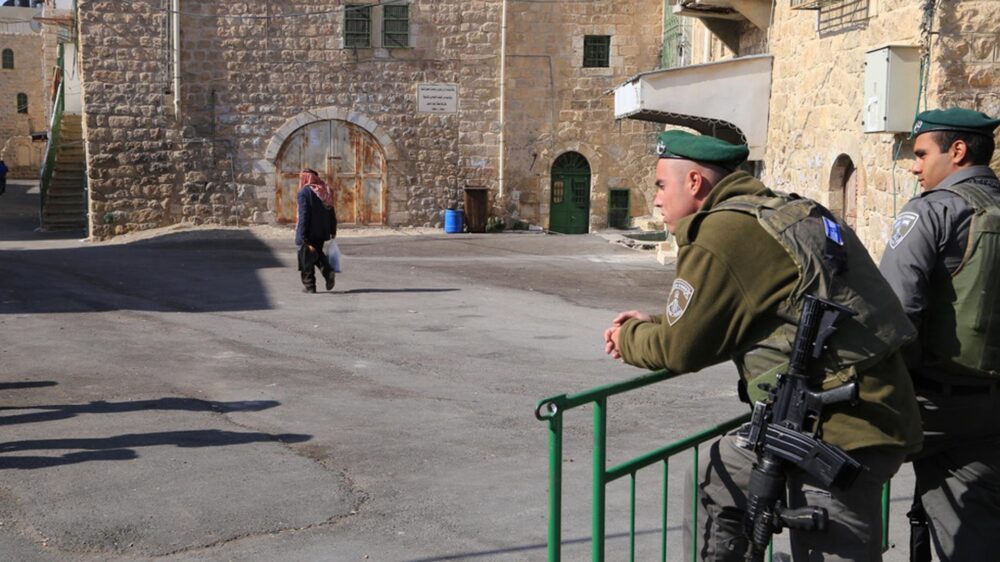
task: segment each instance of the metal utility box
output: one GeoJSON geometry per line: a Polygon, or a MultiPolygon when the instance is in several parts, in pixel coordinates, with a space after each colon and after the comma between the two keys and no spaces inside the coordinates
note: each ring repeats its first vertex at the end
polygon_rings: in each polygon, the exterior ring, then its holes
{"type": "Polygon", "coordinates": [[[910,131],[916,111],[918,101],[920,64],[920,48],[915,46],[895,45],[887,45],[867,52],[865,58],[863,123],[864,133],[898,133],[910,131]]]}

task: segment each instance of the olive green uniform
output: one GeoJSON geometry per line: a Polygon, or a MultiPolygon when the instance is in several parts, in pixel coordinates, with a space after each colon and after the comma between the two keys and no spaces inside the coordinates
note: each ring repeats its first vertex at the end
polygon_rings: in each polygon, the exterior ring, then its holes
{"type": "MultiPolygon", "coordinates": [[[[898,215],[891,238],[880,264],[881,270],[900,299],[906,312],[921,333],[919,342],[905,350],[921,409],[925,441],[924,448],[913,460],[919,494],[926,512],[938,558],[943,561],[984,559],[985,553],[1000,551],[1000,394],[997,380],[955,373],[944,365],[935,364],[925,351],[934,349],[934,342],[928,339],[931,328],[954,327],[955,323],[939,312],[939,303],[955,293],[951,284],[965,257],[974,211],[963,198],[949,189],[961,190],[964,183],[972,182],[984,189],[1000,206],[1000,182],[987,166],[972,166],[949,175],[936,186],[908,202],[898,215]]],[[[1000,298],[1000,289],[994,281],[991,298],[1000,298]]]]}
{"type": "MultiPolygon", "coordinates": [[[[677,274],[664,314],[654,317],[652,322],[627,321],[619,331],[618,348],[626,363],[650,369],[666,368],[676,372],[691,372],[733,358],[745,379],[760,375],[753,362],[762,343],[799,320],[789,316],[788,303],[803,285],[798,264],[754,216],[743,212],[715,211],[746,195],[775,196],[757,180],[741,171],[729,175],[714,187],[699,212],[679,222],[676,232],[679,246],[677,274]]],[[[848,491],[823,490],[801,475],[789,474],[790,499],[796,507],[804,502],[829,508],[831,525],[826,533],[791,532],[795,556],[823,556],[825,560],[880,560],[878,541],[878,487],[897,470],[905,454],[919,449],[921,439],[917,407],[910,381],[896,348],[891,346],[880,355],[844,371],[859,380],[861,402],[857,406],[837,405],[823,411],[822,439],[851,453],[869,467],[848,491]]],[[[702,555],[706,560],[743,559],[742,521],[753,454],[733,446],[733,435],[713,444],[699,490],[700,514],[705,514],[702,555]]],[[[885,285],[862,247],[865,261],[860,269],[871,270],[870,283],[885,285]]],[[[861,248],[853,233],[849,233],[854,249],[861,248]]],[[[904,332],[911,329],[899,309],[904,332]]],[[[838,380],[825,380],[835,386],[838,380]]]]}

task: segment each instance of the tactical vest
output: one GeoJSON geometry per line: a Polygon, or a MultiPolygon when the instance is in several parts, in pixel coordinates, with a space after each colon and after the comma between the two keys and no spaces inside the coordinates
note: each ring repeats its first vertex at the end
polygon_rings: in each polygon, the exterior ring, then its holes
{"type": "Polygon", "coordinates": [[[854,232],[831,215],[829,211],[814,201],[793,195],[780,195],[773,197],[748,195],[731,198],[712,208],[707,213],[737,211],[755,216],[763,229],[782,245],[797,266],[799,279],[790,296],[779,305],[777,314],[784,321],[773,331],[734,354],[734,360],[746,385],[746,391],[752,403],[767,396],[758,385],[771,382],[787,367],[805,295],[809,294],[841,304],[856,312],[853,317],[842,319],[835,333],[828,342],[827,352],[809,366],[810,371],[823,373],[823,389],[834,388],[857,378],[857,374],[882,360],[916,335],[916,330],[906,316],[898,300],[854,232]]]}
{"type": "Polygon", "coordinates": [[[974,210],[963,260],[945,286],[931,287],[928,309],[923,324],[922,341],[927,363],[942,371],[965,375],[995,378],[1000,378],[1000,272],[1000,204],[981,186],[971,182],[966,182],[942,189],[960,196],[974,210]]]}

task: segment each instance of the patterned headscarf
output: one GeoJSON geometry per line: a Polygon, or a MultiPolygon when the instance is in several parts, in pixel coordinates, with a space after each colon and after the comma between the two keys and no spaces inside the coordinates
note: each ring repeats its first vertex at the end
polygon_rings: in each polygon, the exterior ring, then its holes
{"type": "Polygon", "coordinates": [[[305,169],[300,172],[299,184],[299,188],[307,186],[319,197],[326,208],[334,208],[334,199],[332,191],[320,177],[316,171],[311,169],[305,169]]]}

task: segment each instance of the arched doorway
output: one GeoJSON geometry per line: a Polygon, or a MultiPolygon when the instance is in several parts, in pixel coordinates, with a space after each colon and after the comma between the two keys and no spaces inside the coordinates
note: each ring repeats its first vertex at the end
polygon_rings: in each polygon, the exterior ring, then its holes
{"type": "Polygon", "coordinates": [[[355,124],[339,120],[324,120],[311,123],[293,132],[285,141],[278,153],[275,163],[276,172],[275,207],[278,222],[293,223],[297,220],[296,196],[298,187],[298,174],[302,168],[316,169],[325,181],[335,190],[338,222],[345,224],[384,224],[387,213],[386,161],[383,149],[373,135],[355,124]]]}
{"type": "Polygon", "coordinates": [[[591,178],[590,167],[586,158],[577,152],[567,152],[558,157],[553,164],[551,174],[551,197],[549,230],[567,234],[580,234],[587,233],[589,228],[590,183],[591,178]]]}
{"type": "Polygon", "coordinates": [[[857,225],[857,177],[855,165],[850,157],[842,153],[835,161],[831,171],[829,187],[831,192],[830,205],[830,210],[854,229],[857,225]]]}

